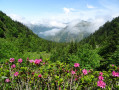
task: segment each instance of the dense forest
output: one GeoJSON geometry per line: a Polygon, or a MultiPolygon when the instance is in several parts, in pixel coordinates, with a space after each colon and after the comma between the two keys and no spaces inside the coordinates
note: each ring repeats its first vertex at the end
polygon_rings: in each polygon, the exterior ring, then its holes
{"type": "Polygon", "coordinates": [[[0,73],[0,87],[4,90],[20,90],[24,89],[29,90],[38,90],[36,89],[43,90],[102,90],[100,89],[105,88],[108,90],[118,90],[119,88],[118,81],[119,83],[119,66],[118,68],[119,62],[119,17],[115,18],[110,22],[107,22],[101,27],[96,31],[86,38],[79,42],[62,43],[58,43],[45,40],[41,38],[40,38],[24,25],[20,22],[14,21],[4,13],[0,10],[0,73]]]}
{"type": "Polygon", "coordinates": [[[1,56],[0,61],[4,61],[2,60],[12,57],[19,57],[19,58],[23,56],[24,53],[29,52],[40,52],[44,51],[49,52],[53,50],[58,47],[61,47],[66,44],[52,42],[45,40],[41,38],[40,38],[36,35],[24,25],[16,21],[14,21],[9,17],[1,11],[0,12],[0,58],[1,56]]]}

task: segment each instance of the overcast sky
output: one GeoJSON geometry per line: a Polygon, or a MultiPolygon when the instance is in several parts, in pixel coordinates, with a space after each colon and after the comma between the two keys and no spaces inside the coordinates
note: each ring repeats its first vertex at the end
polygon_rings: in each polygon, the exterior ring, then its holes
{"type": "Polygon", "coordinates": [[[102,24],[106,21],[110,20],[115,17],[119,16],[119,0],[0,0],[0,10],[4,12],[12,18],[12,19],[17,20],[23,23],[41,24],[48,25],[48,26],[65,27],[66,25],[66,23],[72,22],[76,20],[80,20],[93,21],[101,25],[102,24]]]}

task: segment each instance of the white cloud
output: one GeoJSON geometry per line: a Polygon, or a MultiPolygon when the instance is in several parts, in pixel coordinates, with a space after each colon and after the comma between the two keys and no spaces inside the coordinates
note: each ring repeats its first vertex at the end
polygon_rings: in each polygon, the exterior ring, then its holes
{"type": "Polygon", "coordinates": [[[87,4],[87,8],[94,9],[92,8],[96,8],[94,6],[87,4]]]}
{"type": "Polygon", "coordinates": [[[13,20],[18,21],[22,23],[24,23],[27,24],[25,23],[30,24],[30,23],[26,18],[16,14],[8,14],[8,16],[10,16],[13,20]]]}
{"type": "Polygon", "coordinates": [[[71,11],[75,11],[74,10],[73,8],[66,8],[64,7],[63,9],[66,15],[67,13],[68,15],[71,11]]]}
{"type": "Polygon", "coordinates": [[[61,28],[66,26],[67,25],[60,22],[55,21],[51,21],[50,23],[49,21],[49,26],[54,27],[56,27],[61,28]]]}
{"type": "Polygon", "coordinates": [[[40,32],[40,34],[42,34],[46,36],[53,36],[61,30],[62,29],[58,29],[57,28],[43,32],[40,32]]]}

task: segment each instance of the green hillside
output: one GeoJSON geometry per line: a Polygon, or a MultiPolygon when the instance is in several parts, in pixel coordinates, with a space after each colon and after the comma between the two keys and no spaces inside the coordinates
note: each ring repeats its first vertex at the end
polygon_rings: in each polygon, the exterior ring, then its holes
{"type": "Polygon", "coordinates": [[[89,36],[78,43],[77,42],[65,43],[57,43],[45,40],[41,38],[40,38],[36,35],[24,25],[16,21],[14,21],[5,14],[2,12],[0,12],[0,89],[3,90],[104,90],[102,89],[109,90],[119,90],[119,35],[119,17],[118,17],[114,19],[110,22],[105,23],[102,27],[94,33],[89,36]]]}
{"type": "Polygon", "coordinates": [[[53,48],[59,45],[60,47],[60,44],[59,44],[45,40],[41,38],[40,38],[30,30],[24,25],[16,21],[13,21],[10,17],[6,16],[6,14],[1,11],[0,12],[0,58],[1,56],[0,60],[7,59],[11,57],[20,57],[18,58],[22,57],[23,54],[27,52],[41,52],[43,51],[50,52],[52,49],[53,48]]]}
{"type": "Polygon", "coordinates": [[[0,12],[0,56],[1,61],[13,57],[19,58],[23,57],[27,58],[25,56],[31,57],[31,53],[36,53],[36,56],[42,57],[44,55],[40,53],[45,51],[50,59],[48,59],[52,62],[60,61],[61,62],[67,63],[71,65],[75,62],[81,63],[82,67],[88,68],[101,69],[108,69],[104,67],[107,66],[110,64],[114,64],[118,65],[119,63],[119,39],[119,17],[118,17],[114,19],[110,22],[105,23],[102,27],[94,33],[92,34],[88,37],[84,39],[80,42],[78,43],[74,42],[68,43],[58,43],[45,40],[41,38],[40,38],[36,35],[24,25],[16,21],[10,20],[12,19],[7,16],[2,12],[0,12]]]}
{"type": "Polygon", "coordinates": [[[119,17],[118,17],[114,19],[110,22],[107,22],[94,33],[85,39],[80,42],[81,45],[82,43],[82,45],[86,43],[90,44],[94,49],[98,49],[98,54],[104,58],[104,61],[101,62],[104,62],[106,64],[113,63],[119,65],[119,53],[118,55],[119,51],[119,17]]]}
{"type": "Polygon", "coordinates": [[[73,42],[68,45],[69,46],[64,48],[66,49],[62,50],[61,51],[60,49],[51,56],[51,59],[55,60],[59,60],[64,62],[72,64],[72,63],[77,61],[77,62],[81,63],[85,67],[95,68],[99,70],[106,69],[108,68],[104,68],[110,65],[108,64],[114,64],[119,65],[119,17],[116,18],[109,22],[107,22],[101,27],[96,31],[88,37],[82,40],[81,42],[77,43],[73,43],[73,42]],[[56,53],[59,52],[60,51],[60,53],[56,53]]]}

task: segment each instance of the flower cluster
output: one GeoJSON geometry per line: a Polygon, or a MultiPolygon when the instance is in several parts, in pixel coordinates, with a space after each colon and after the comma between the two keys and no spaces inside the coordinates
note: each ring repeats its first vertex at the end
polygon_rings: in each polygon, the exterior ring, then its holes
{"type": "MultiPolygon", "coordinates": [[[[68,90],[70,86],[70,89],[72,90],[76,89],[77,90],[83,90],[85,86],[90,88],[87,88],[92,90],[97,88],[97,87],[103,89],[114,88],[114,90],[117,86],[117,84],[114,86],[115,83],[113,83],[114,80],[118,80],[119,74],[119,67],[115,68],[117,67],[114,65],[113,66],[115,67],[113,67],[110,65],[113,69],[112,73],[105,71],[104,75],[103,72],[99,72],[98,78],[97,75],[98,70],[96,73],[93,69],[88,69],[84,68],[84,69],[78,67],[81,67],[79,63],[74,63],[73,67],[70,66],[66,64],[60,62],[55,64],[56,63],[50,63],[47,61],[42,61],[42,59],[37,59],[33,60],[28,59],[26,62],[26,65],[28,62],[28,65],[26,66],[21,58],[16,62],[14,58],[10,58],[9,61],[10,63],[6,62],[8,63],[3,64],[4,67],[1,69],[2,73],[0,74],[4,80],[5,85],[9,85],[15,84],[19,85],[24,86],[23,89],[24,89],[27,87],[24,85],[29,84],[28,86],[29,88],[33,88],[35,90],[35,88],[38,88],[43,86],[44,89],[48,89],[49,88],[52,90],[56,89],[54,87],[58,88],[63,89],[62,86],[66,86],[64,88],[66,88],[68,90]],[[110,80],[112,81],[108,83],[109,76],[111,76],[110,80]],[[28,80],[30,83],[30,84],[27,82],[28,80]],[[97,84],[95,88],[95,83],[97,84]],[[3,73],[6,72],[5,74],[3,73]],[[74,85],[76,84],[77,86],[74,85]],[[9,68],[8,66],[9,64],[9,68]],[[64,84],[68,84],[66,85],[64,84]],[[93,87],[94,85],[94,89],[93,87]],[[114,78],[116,79],[113,79],[114,78]],[[57,84],[54,84],[55,83],[57,84]]],[[[6,87],[5,89],[7,90],[7,86],[2,85],[3,88],[6,87]]],[[[16,86],[15,85],[12,89],[13,90],[18,87],[16,86]]],[[[11,90],[11,87],[11,86],[8,88],[11,90]]]]}
{"type": "Polygon", "coordinates": [[[75,71],[72,70],[71,72],[72,74],[76,74],[75,71]]]}
{"type": "Polygon", "coordinates": [[[23,60],[21,58],[17,60],[19,61],[17,62],[22,63],[23,60]]]}
{"type": "Polygon", "coordinates": [[[74,63],[74,67],[79,67],[79,63],[74,63]]]}
{"type": "Polygon", "coordinates": [[[102,88],[105,88],[106,84],[106,83],[101,80],[100,79],[97,83],[97,87],[98,86],[102,88]]]}
{"type": "Polygon", "coordinates": [[[103,82],[104,79],[102,75],[104,74],[102,72],[98,73],[101,75],[98,77],[99,81],[97,82],[97,86],[102,87],[100,88],[105,88],[106,84],[107,83],[103,82]]]}
{"type": "MultiPolygon", "coordinates": [[[[41,64],[39,63],[42,62],[42,59],[36,59],[34,60],[29,60],[30,63],[35,63],[37,65],[41,64]]],[[[44,62],[44,64],[45,64],[45,63],[44,62]]]]}
{"type": "Polygon", "coordinates": [[[12,67],[10,68],[15,68],[17,66],[14,64],[10,66],[12,67]]]}
{"type": "Polygon", "coordinates": [[[112,74],[112,76],[117,77],[119,77],[119,72],[117,72],[113,71],[112,74]]]}
{"type": "Polygon", "coordinates": [[[16,60],[14,58],[9,58],[11,59],[8,61],[13,62],[16,60]]]}
{"type": "Polygon", "coordinates": [[[19,75],[19,72],[15,72],[14,75],[15,77],[19,75]]]}
{"type": "Polygon", "coordinates": [[[82,71],[84,75],[88,74],[86,69],[83,69],[82,71]]]}
{"type": "Polygon", "coordinates": [[[8,78],[4,81],[8,83],[11,81],[8,79],[8,78]]]}

